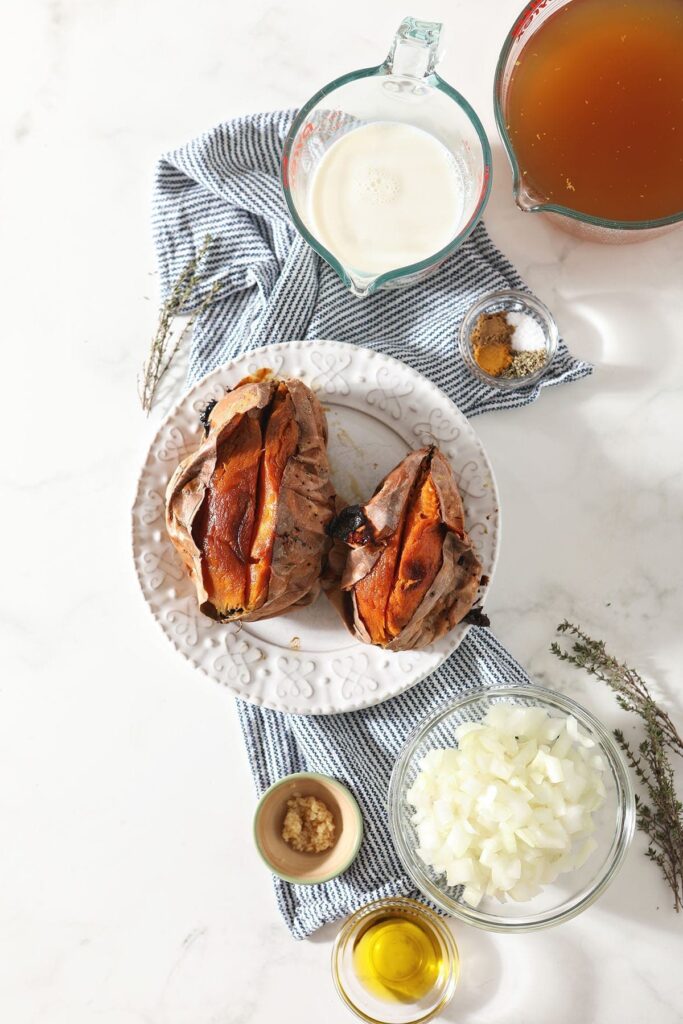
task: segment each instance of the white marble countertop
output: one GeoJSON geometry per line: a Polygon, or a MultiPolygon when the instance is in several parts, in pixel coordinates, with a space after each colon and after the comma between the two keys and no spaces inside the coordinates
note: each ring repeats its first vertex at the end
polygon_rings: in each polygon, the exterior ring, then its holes
{"type": "MultiPolygon", "coordinates": [[[[334,994],[328,961],[335,926],[297,944],[279,919],[269,880],[249,841],[254,794],[231,699],[177,657],[143,606],[130,560],[129,511],[135,477],[152,429],[137,407],[135,377],[155,321],[156,293],[149,223],[150,182],[157,154],[219,120],[241,112],[295,105],[339,73],[379,61],[406,7],[387,0],[343,4],[153,0],[36,0],[14,5],[6,20],[0,116],[4,375],[2,409],[8,471],[0,479],[3,512],[2,667],[0,686],[0,1017],[9,1024],[228,1024],[352,1019],[334,994]]],[[[680,715],[682,518],[683,230],[639,247],[611,248],[576,242],[512,205],[509,173],[492,123],[491,84],[497,52],[522,0],[430,0],[410,13],[447,23],[444,76],[464,92],[484,119],[495,151],[495,187],[485,220],[493,237],[554,312],[573,351],[597,364],[591,379],[546,393],[533,408],[481,417],[476,424],[495,466],[502,494],[505,539],[488,610],[499,637],[540,680],[575,695],[614,726],[624,718],[608,694],[546,653],[557,622],[570,616],[644,670],[668,704],[680,715]]],[[[682,924],[639,836],[619,877],[596,907],[555,931],[504,938],[455,925],[462,956],[462,985],[444,1019],[481,1024],[676,1023],[683,1016],[682,924]]]]}

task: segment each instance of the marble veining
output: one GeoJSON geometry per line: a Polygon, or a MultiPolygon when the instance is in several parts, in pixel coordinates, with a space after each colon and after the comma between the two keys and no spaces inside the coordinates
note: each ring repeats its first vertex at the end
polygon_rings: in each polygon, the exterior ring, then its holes
{"type": "MultiPolygon", "coordinates": [[[[143,607],[130,555],[129,514],[137,473],[163,413],[181,395],[183,362],[169,375],[159,407],[147,422],[136,404],[135,376],[155,324],[156,280],[149,222],[151,182],[156,156],[226,117],[253,110],[294,106],[339,73],[381,61],[404,10],[388,0],[322,6],[306,0],[229,5],[212,0],[190,6],[180,0],[37,1],[12,6],[2,64],[3,102],[0,106],[5,460],[0,489],[4,517],[0,700],[0,1019],[16,1024],[229,1024],[351,1019],[334,992],[328,968],[334,925],[296,944],[280,920],[267,873],[251,847],[250,826],[255,796],[230,695],[180,660],[143,607]]],[[[683,563],[681,439],[683,432],[683,334],[680,323],[683,229],[644,245],[616,248],[578,242],[513,206],[507,164],[492,122],[491,85],[497,52],[523,0],[432,2],[409,13],[446,22],[443,76],[463,92],[482,116],[494,149],[494,188],[485,219],[492,236],[554,313],[573,353],[596,363],[592,378],[545,393],[535,407],[481,417],[475,422],[497,474],[504,520],[501,556],[487,606],[498,636],[540,681],[574,695],[611,725],[634,725],[597,683],[558,663],[547,651],[556,624],[566,616],[579,622],[644,671],[672,712],[683,718],[680,567],[683,563]]],[[[462,982],[445,1021],[519,1024],[679,1024],[683,1011],[681,922],[638,836],[623,871],[597,905],[575,921],[546,933],[509,938],[453,926],[462,956],[462,982]]]]}

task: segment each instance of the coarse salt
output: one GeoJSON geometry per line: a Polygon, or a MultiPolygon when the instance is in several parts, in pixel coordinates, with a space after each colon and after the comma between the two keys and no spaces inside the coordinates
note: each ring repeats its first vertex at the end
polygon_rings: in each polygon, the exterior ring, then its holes
{"type": "Polygon", "coordinates": [[[525,313],[513,312],[508,312],[505,317],[514,330],[510,342],[511,348],[517,352],[543,350],[546,346],[545,334],[540,324],[531,316],[525,313]]]}

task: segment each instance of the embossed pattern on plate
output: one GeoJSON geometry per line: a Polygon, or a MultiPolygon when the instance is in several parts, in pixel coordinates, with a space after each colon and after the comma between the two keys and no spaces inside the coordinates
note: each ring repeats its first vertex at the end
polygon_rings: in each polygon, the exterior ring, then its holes
{"type": "Polygon", "coordinates": [[[279,344],[246,353],[198,382],[164,420],[152,442],[138,482],[132,514],[133,553],[140,586],[153,615],[171,642],[192,664],[242,698],[279,711],[300,714],[330,714],[368,707],[402,692],[433,671],[459,645],[468,627],[462,624],[424,650],[391,654],[356,641],[348,632],[323,594],[310,606],[274,619],[242,624],[218,624],[199,613],[193,587],[167,537],[164,520],[164,493],[178,461],[197,446],[202,435],[199,414],[209,400],[220,397],[243,377],[266,365],[284,376],[299,377],[317,393],[327,412],[332,473],[337,492],[349,503],[369,498],[381,478],[410,450],[431,442],[438,443],[453,465],[465,506],[467,527],[490,581],[498,552],[499,512],[495,481],[483,447],[468,421],[442,391],[411,368],[386,355],[344,343],[319,340],[279,344]]]}

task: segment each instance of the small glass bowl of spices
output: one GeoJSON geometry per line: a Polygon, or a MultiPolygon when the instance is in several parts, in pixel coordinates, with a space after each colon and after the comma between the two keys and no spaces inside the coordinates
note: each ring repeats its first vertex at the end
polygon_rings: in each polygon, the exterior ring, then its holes
{"type": "Polygon", "coordinates": [[[459,340],[460,351],[466,365],[475,376],[487,384],[502,390],[512,390],[527,386],[539,380],[548,369],[557,351],[558,330],[552,314],[542,302],[529,293],[514,288],[487,293],[469,309],[461,325],[459,340]]]}
{"type": "Polygon", "coordinates": [[[390,897],[371,902],[356,912],[345,922],[336,938],[332,955],[333,976],[338,993],[349,1008],[364,1020],[376,1024],[413,1024],[430,1020],[442,1012],[451,1000],[458,980],[459,956],[453,937],[445,921],[422,903],[403,897],[390,897]]]}

